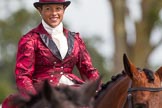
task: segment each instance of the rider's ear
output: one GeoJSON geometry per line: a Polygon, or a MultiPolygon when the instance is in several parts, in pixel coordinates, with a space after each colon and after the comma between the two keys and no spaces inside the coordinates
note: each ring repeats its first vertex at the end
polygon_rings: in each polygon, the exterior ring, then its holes
{"type": "Polygon", "coordinates": [[[161,82],[162,80],[162,67],[160,67],[156,72],[157,75],[158,73],[158,77],[159,75],[161,82]]]}
{"type": "Polygon", "coordinates": [[[51,101],[52,99],[51,93],[52,94],[53,93],[52,88],[49,83],[48,80],[46,80],[44,81],[43,90],[43,94],[48,101],[51,101]]]}

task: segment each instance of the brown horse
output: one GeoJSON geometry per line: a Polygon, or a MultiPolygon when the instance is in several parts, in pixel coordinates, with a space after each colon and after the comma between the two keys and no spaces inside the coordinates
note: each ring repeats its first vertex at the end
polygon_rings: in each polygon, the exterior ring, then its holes
{"type": "Polygon", "coordinates": [[[87,107],[90,108],[161,108],[162,104],[161,82],[162,76],[162,68],[161,68],[154,73],[151,71],[147,69],[142,69],[136,68],[136,66],[130,62],[126,55],[124,55],[123,58],[123,62],[125,71],[117,75],[105,84],[103,85],[101,89],[96,96],[95,103],[94,101],[95,105],[91,99],[92,97],[95,93],[95,91],[98,85],[98,83],[93,83],[87,85],[89,86],[84,86],[77,90],[70,87],[56,88],[52,89],[48,84],[44,84],[46,85],[43,90],[43,93],[40,93],[40,95],[32,97],[28,102],[24,101],[24,104],[22,108],[83,108],[87,107]]]}
{"type": "Polygon", "coordinates": [[[123,62],[125,71],[121,74],[118,75],[114,77],[113,76],[111,81],[110,81],[102,87],[101,91],[98,93],[95,104],[95,108],[161,108],[162,106],[162,94],[161,90],[162,90],[161,86],[162,74],[162,68],[159,69],[154,73],[151,71],[147,69],[143,69],[135,68],[137,67],[133,64],[131,62],[124,53],[123,60],[123,62]]]}

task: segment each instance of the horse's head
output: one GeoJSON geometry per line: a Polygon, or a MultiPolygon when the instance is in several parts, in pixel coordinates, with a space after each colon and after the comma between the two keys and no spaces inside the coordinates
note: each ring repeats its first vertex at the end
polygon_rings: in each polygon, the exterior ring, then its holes
{"type": "Polygon", "coordinates": [[[128,95],[132,95],[132,102],[133,108],[158,108],[162,107],[160,105],[161,98],[160,100],[161,93],[160,91],[162,90],[161,86],[162,74],[162,67],[155,72],[152,72],[152,71],[148,69],[144,69],[136,68],[136,66],[129,60],[125,54],[124,53],[123,60],[125,71],[130,78],[131,78],[132,82],[129,90],[127,91],[131,94],[128,95]]]}
{"type": "Polygon", "coordinates": [[[93,106],[92,107],[93,102],[93,98],[95,94],[98,87],[99,87],[100,79],[96,80],[98,81],[89,81],[79,87],[74,87],[65,85],[61,85],[57,87],[51,87],[47,80],[46,82],[45,80],[44,85],[41,91],[37,95],[33,96],[28,100],[25,100],[21,97],[17,97],[15,101],[16,101],[17,105],[21,105],[21,107],[19,108],[80,108],[85,107],[92,108],[93,106]]]}

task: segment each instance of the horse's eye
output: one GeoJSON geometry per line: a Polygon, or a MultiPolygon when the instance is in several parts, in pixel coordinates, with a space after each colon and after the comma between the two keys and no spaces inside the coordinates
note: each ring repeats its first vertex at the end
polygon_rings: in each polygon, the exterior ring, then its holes
{"type": "Polygon", "coordinates": [[[146,104],[145,104],[139,103],[141,104],[135,104],[134,108],[146,108],[146,104]]]}

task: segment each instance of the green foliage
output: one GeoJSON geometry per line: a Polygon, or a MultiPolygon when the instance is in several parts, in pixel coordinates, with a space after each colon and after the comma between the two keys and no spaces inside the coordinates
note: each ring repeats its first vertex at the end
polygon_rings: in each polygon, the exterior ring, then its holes
{"type": "Polygon", "coordinates": [[[96,49],[95,46],[96,44],[98,49],[101,42],[102,44],[102,41],[100,37],[99,36],[95,36],[92,38],[88,38],[84,39],[87,46],[86,45],[88,52],[89,52],[91,57],[92,57],[92,61],[95,68],[97,68],[100,74],[103,78],[103,82],[105,82],[109,80],[110,78],[110,73],[108,69],[106,67],[105,69],[106,62],[104,57],[102,56],[101,55],[96,49]]]}
{"type": "Polygon", "coordinates": [[[4,97],[5,99],[7,95],[8,97],[8,95],[16,92],[15,88],[14,90],[13,87],[13,86],[9,80],[2,80],[1,78],[0,87],[0,102],[1,104],[4,99],[4,97]]]}

